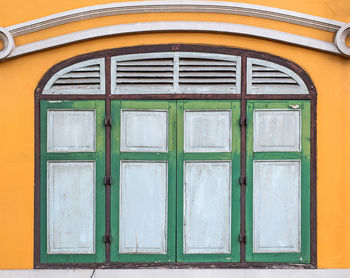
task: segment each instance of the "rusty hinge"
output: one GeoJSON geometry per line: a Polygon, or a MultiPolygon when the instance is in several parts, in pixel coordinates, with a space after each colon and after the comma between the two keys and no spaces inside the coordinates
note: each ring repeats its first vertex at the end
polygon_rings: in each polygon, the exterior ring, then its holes
{"type": "Polygon", "coordinates": [[[105,126],[109,126],[112,127],[112,119],[109,117],[105,117],[104,122],[105,126]]]}
{"type": "Polygon", "coordinates": [[[111,243],[112,239],[112,235],[110,233],[106,233],[104,236],[104,242],[107,243],[111,243]]]}
{"type": "Polygon", "coordinates": [[[241,116],[240,119],[240,126],[247,126],[247,119],[246,118],[241,116]]]}
{"type": "Polygon", "coordinates": [[[239,183],[242,187],[244,185],[245,187],[247,183],[247,179],[245,175],[244,177],[240,177],[239,179],[239,183]]]}
{"type": "Polygon", "coordinates": [[[242,241],[245,245],[246,243],[246,235],[244,234],[240,234],[239,237],[239,242],[242,243],[242,241]]]}
{"type": "Polygon", "coordinates": [[[109,176],[105,176],[104,181],[105,186],[110,186],[111,184],[111,177],[109,176]]]}

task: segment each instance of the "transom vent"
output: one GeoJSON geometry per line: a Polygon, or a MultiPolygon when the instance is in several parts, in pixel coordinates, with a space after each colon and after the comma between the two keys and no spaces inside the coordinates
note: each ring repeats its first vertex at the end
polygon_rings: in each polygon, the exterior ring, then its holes
{"type": "Polygon", "coordinates": [[[47,84],[44,89],[44,94],[104,94],[105,81],[104,80],[104,59],[94,59],[83,62],[77,63],[62,70],[56,73],[50,80],[47,84]]]}
{"type": "MultiPolygon", "coordinates": [[[[158,53],[146,53],[123,55],[111,57],[110,80],[111,94],[211,94],[240,94],[241,88],[241,57],[225,54],[204,53],[196,52],[160,52],[158,53]]],[[[302,78],[290,68],[270,61],[247,57],[246,70],[246,94],[309,94],[308,90],[302,78]]],[[[105,94],[106,83],[105,78],[105,58],[97,58],[76,63],[60,70],[51,77],[44,87],[43,94],[105,94]]]]}
{"type": "Polygon", "coordinates": [[[291,77],[287,74],[276,69],[271,68],[258,65],[253,65],[252,68],[252,84],[255,85],[264,85],[268,86],[273,85],[297,85],[298,87],[298,82],[291,77]]]}
{"type": "Polygon", "coordinates": [[[115,56],[115,78],[112,82],[112,87],[115,86],[111,93],[122,94],[187,94],[210,93],[214,94],[221,93],[239,93],[238,85],[236,81],[237,71],[237,64],[236,60],[241,58],[231,56],[229,60],[216,57],[225,55],[220,55],[206,54],[200,53],[197,58],[195,53],[177,53],[164,57],[152,58],[150,53],[150,58],[146,58],[138,59],[133,56],[133,60],[120,60],[115,56]],[[212,58],[209,56],[217,56],[212,58]]]}
{"type": "Polygon", "coordinates": [[[167,59],[146,59],[131,61],[121,61],[117,63],[116,68],[116,86],[130,86],[159,85],[173,85],[173,61],[172,57],[167,59]]]}
{"type": "Polygon", "coordinates": [[[308,94],[308,90],[303,80],[293,71],[289,68],[269,61],[259,59],[251,58],[247,58],[247,94],[308,94]]]}
{"type": "Polygon", "coordinates": [[[58,78],[51,88],[53,89],[66,88],[77,88],[96,89],[100,89],[100,67],[97,65],[89,66],[77,69],[65,74],[58,78]]]}

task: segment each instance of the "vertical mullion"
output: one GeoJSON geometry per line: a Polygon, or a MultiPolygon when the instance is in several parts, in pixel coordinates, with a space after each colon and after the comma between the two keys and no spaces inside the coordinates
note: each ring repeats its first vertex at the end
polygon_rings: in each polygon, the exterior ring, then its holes
{"type": "MultiPolygon", "coordinates": [[[[105,87],[106,91],[105,92],[106,96],[105,105],[105,119],[111,119],[111,57],[109,56],[105,58],[105,87]]],[[[107,124],[105,127],[105,175],[111,177],[111,124],[107,124]]],[[[111,231],[111,187],[106,185],[105,192],[105,233],[110,235],[111,231]]],[[[105,260],[107,265],[110,264],[110,259],[111,247],[110,242],[107,241],[105,244],[105,260]]]]}
{"type": "MultiPolygon", "coordinates": [[[[247,57],[242,55],[241,62],[241,119],[247,119],[247,106],[246,108],[247,102],[246,98],[247,92],[246,93],[247,86],[247,57]]],[[[247,176],[246,173],[246,126],[243,121],[240,126],[241,138],[241,148],[240,150],[241,154],[240,158],[241,164],[240,163],[241,169],[241,174],[240,172],[242,178],[247,176]]],[[[246,187],[241,185],[240,206],[240,231],[241,235],[246,235],[246,187]]],[[[240,243],[240,249],[241,263],[245,264],[246,260],[246,245],[243,240],[240,243]]]]}

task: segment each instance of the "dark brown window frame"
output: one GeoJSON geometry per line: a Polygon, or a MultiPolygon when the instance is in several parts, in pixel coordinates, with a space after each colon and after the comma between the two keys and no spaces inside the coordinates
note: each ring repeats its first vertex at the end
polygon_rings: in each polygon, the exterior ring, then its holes
{"type": "MultiPolygon", "coordinates": [[[[293,62],[280,57],[265,53],[241,49],[209,45],[183,44],[164,44],[160,45],[146,45],[105,50],[77,56],[56,64],[45,73],[35,90],[34,98],[35,128],[35,177],[34,200],[34,268],[40,269],[89,268],[167,268],[172,269],[185,268],[295,268],[308,269],[317,268],[317,190],[316,186],[317,164],[317,91],[309,75],[299,66],[293,62]],[[240,245],[241,261],[237,263],[116,263],[110,261],[110,243],[106,243],[105,255],[106,259],[105,263],[50,263],[44,264],[40,262],[40,100],[105,100],[106,118],[111,116],[111,101],[115,99],[122,100],[126,99],[159,100],[185,100],[189,99],[228,100],[241,100],[241,117],[246,119],[246,106],[247,100],[310,100],[311,106],[311,133],[310,144],[311,148],[310,177],[310,264],[272,263],[246,263],[245,258],[245,244],[243,240],[240,245]],[[120,55],[159,52],[178,52],[201,52],[241,56],[242,60],[241,85],[241,94],[157,94],[111,95],[111,57],[120,55]],[[105,73],[106,95],[43,95],[43,90],[49,79],[60,70],[75,63],[97,58],[105,58],[105,73]],[[286,94],[282,95],[272,95],[246,95],[247,79],[246,64],[248,58],[255,58],[270,61],[288,68],[295,72],[306,84],[309,94],[305,95],[286,94]]],[[[106,155],[105,159],[106,167],[106,177],[111,175],[111,127],[107,125],[105,132],[106,140],[105,145],[106,155]]],[[[241,176],[245,176],[246,170],[246,125],[241,125],[241,176]]],[[[111,188],[107,185],[105,195],[105,207],[106,219],[105,228],[107,234],[111,231],[110,223],[111,213],[111,188]]],[[[246,189],[242,186],[241,195],[241,210],[240,214],[241,220],[241,234],[245,234],[246,214],[246,189]]]]}

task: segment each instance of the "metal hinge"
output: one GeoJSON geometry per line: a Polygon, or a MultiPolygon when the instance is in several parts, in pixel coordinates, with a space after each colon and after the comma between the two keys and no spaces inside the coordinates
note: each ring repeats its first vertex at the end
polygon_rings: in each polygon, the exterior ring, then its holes
{"type": "Polygon", "coordinates": [[[105,117],[104,122],[105,126],[109,126],[112,127],[112,119],[109,117],[105,117]]]}
{"type": "Polygon", "coordinates": [[[106,233],[104,236],[104,242],[107,243],[111,243],[112,237],[113,236],[109,233],[106,233]]]}
{"type": "Polygon", "coordinates": [[[247,183],[247,179],[245,175],[244,177],[240,177],[239,179],[239,183],[242,187],[244,185],[245,187],[247,183]]]}
{"type": "Polygon", "coordinates": [[[104,181],[105,186],[110,186],[111,184],[111,177],[109,176],[105,176],[104,181]]]}
{"type": "Polygon", "coordinates": [[[240,126],[247,126],[247,119],[241,116],[240,119],[240,126]]]}
{"type": "Polygon", "coordinates": [[[246,235],[244,234],[240,234],[239,237],[239,242],[242,243],[242,241],[245,245],[246,243],[246,235]]]}

